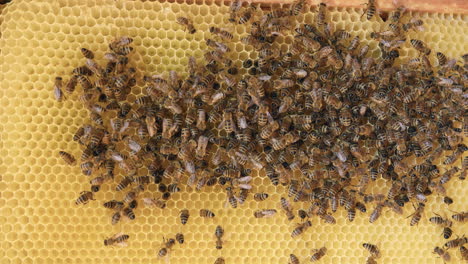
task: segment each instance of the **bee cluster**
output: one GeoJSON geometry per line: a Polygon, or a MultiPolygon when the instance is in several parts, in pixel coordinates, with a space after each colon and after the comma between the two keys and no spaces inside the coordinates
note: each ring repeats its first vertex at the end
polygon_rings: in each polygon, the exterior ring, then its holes
{"type": "MultiPolygon", "coordinates": [[[[458,173],[460,180],[465,180],[467,159],[463,160],[461,169],[452,165],[468,150],[462,139],[467,134],[466,113],[466,89],[468,85],[468,54],[463,55],[461,63],[437,51],[438,66],[431,65],[429,56],[434,55],[426,43],[409,37],[412,31],[423,30],[423,21],[404,17],[405,7],[397,7],[385,23],[387,30],[371,33],[371,38],[378,42],[381,56],[377,57],[368,54],[370,48],[349,32],[335,29],[328,19],[327,6],[323,3],[318,6],[314,21],[297,25],[293,19],[303,12],[305,1],[300,0],[289,6],[262,11],[254,4],[244,5],[238,0],[231,3],[229,22],[249,27],[249,33],[238,41],[253,48],[256,58],[239,61],[230,60],[231,46],[237,39],[226,29],[210,27],[212,38],[206,40],[207,51],[202,61],[189,57],[186,78],[171,70],[168,75],[139,76],[136,68],[130,66],[131,38],[122,36],[109,44],[110,52],[103,55],[108,62],[104,67],[95,62],[93,51],[82,48],[86,64],[74,69],[64,88],[61,77],[56,78],[54,93],[58,101],[74,91],[78,83],[81,87],[79,98],[89,111],[90,122],[79,128],[72,139],[83,147],[80,166],[84,175],[92,177],[90,190],[81,193],[75,204],[84,204],[93,199],[102,184],[115,183],[115,191],[124,192],[122,200],[106,201],[103,206],[112,211],[111,223],[116,224],[123,218],[134,220],[139,201],[149,207],[164,209],[172,194],[185,188],[198,190],[218,186],[222,188],[231,207],[236,208],[248,200],[252,186],[252,171],[264,171],[272,184],[286,186],[288,198],[282,197],[278,203],[289,221],[295,218],[292,202],[306,202],[310,208],[299,210],[298,217],[309,220],[297,224],[290,236],[295,239],[311,228],[314,216],[329,224],[337,223],[333,215],[340,207],[347,211],[348,221],[354,221],[357,211],[364,213],[373,205],[368,222],[377,222],[384,207],[402,215],[405,203],[417,203],[409,225],[416,225],[420,221],[429,195],[441,194],[450,205],[444,185],[458,173]],[[371,193],[368,189],[369,183],[381,177],[391,185],[387,194],[371,193]],[[418,52],[418,57],[407,61],[398,61],[401,48],[408,41],[418,52]],[[132,101],[128,100],[131,89],[141,84],[145,93],[132,101]],[[153,197],[141,197],[151,184],[158,185],[153,197]],[[436,162],[442,157],[444,165],[453,167],[441,172],[436,162]],[[289,39],[287,47],[278,45],[277,38],[289,39]]],[[[162,258],[168,253],[182,234],[175,238],[164,240],[164,247],[156,254],[162,258]]],[[[180,16],[176,21],[191,35],[197,30],[189,19],[180,16]]],[[[380,254],[376,246],[365,242],[364,246],[372,255],[367,262],[375,263],[380,254]]],[[[123,244],[128,239],[128,235],[118,234],[108,240],[104,245],[123,244]]],[[[255,218],[274,217],[277,209],[263,209],[254,212],[255,218]]],[[[444,248],[460,247],[466,259],[466,238],[462,237],[444,248]]],[[[377,19],[375,2],[371,0],[365,12],[367,19],[377,19]]],[[[310,260],[315,262],[325,256],[327,249],[323,247],[314,251],[310,260]]],[[[216,248],[222,248],[224,230],[219,225],[216,231],[216,248]]],[[[77,160],[70,154],[61,150],[60,155],[68,164],[75,164],[77,160]]],[[[186,224],[190,216],[187,208],[180,211],[181,224],[186,224]]],[[[216,214],[208,209],[200,209],[200,217],[214,218],[216,214]]],[[[452,225],[440,217],[429,221],[448,228],[452,225]]],[[[257,202],[269,198],[268,193],[257,193],[252,196],[257,202]]],[[[457,221],[466,221],[467,212],[457,214],[457,221]]],[[[446,250],[437,247],[435,252],[443,257],[446,250]]],[[[299,263],[299,259],[291,253],[291,263],[299,263]]],[[[218,258],[215,263],[224,263],[224,258],[218,258]]]]}

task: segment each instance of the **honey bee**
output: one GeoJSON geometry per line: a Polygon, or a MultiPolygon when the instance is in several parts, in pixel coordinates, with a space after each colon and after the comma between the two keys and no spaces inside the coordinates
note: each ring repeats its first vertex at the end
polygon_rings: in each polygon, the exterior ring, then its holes
{"type": "Polygon", "coordinates": [[[460,212],[462,213],[457,213],[452,215],[452,219],[458,222],[464,222],[468,221],[468,212],[460,212]]]}
{"type": "Polygon", "coordinates": [[[280,114],[288,111],[289,109],[293,104],[293,98],[289,96],[285,96],[287,97],[284,97],[280,106],[278,110],[279,115],[280,114]]]}
{"type": "Polygon", "coordinates": [[[377,262],[373,256],[369,256],[366,261],[366,264],[377,264],[377,262]]]}
{"type": "Polygon", "coordinates": [[[443,199],[443,202],[448,205],[452,204],[453,203],[453,199],[447,196],[446,195],[443,199]]]}
{"type": "Polygon", "coordinates": [[[125,176],[119,183],[116,187],[116,191],[120,191],[124,189],[130,185],[133,181],[133,178],[129,176],[125,176]]]}
{"type": "Polygon", "coordinates": [[[278,212],[274,209],[262,209],[254,212],[254,217],[257,218],[265,218],[272,217],[278,212]]]}
{"type": "Polygon", "coordinates": [[[123,46],[131,44],[133,41],[134,40],[130,37],[126,36],[121,36],[121,37],[114,39],[111,43],[111,45],[119,46],[123,46]]]}
{"type": "Polygon", "coordinates": [[[422,20],[414,18],[412,18],[409,22],[402,25],[403,30],[405,31],[409,31],[411,29],[416,29],[420,31],[424,31],[423,22],[422,20]]]}
{"type": "Polygon", "coordinates": [[[321,218],[323,219],[325,223],[334,224],[336,224],[336,220],[332,215],[328,214],[322,214],[324,215],[320,215],[320,219],[321,218]]]}
{"type": "Polygon", "coordinates": [[[292,207],[290,203],[285,199],[287,198],[281,197],[280,202],[282,208],[285,212],[288,220],[290,221],[295,218],[293,211],[292,212],[292,207]]]}
{"type": "Polygon", "coordinates": [[[126,241],[129,239],[129,235],[128,235],[121,233],[117,233],[111,237],[104,240],[104,245],[107,246],[111,246],[118,245],[116,246],[126,247],[127,245],[126,241]]]}
{"type": "Polygon", "coordinates": [[[238,20],[238,24],[244,24],[248,22],[253,16],[256,9],[257,8],[253,5],[250,5],[245,11],[241,13],[238,20]]]}
{"type": "Polygon", "coordinates": [[[434,253],[438,255],[445,261],[443,262],[449,262],[451,259],[451,257],[449,253],[443,249],[439,247],[435,247],[433,253],[434,253]]]}
{"type": "Polygon", "coordinates": [[[452,221],[451,221],[448,219],[444,218],[437,214],[435,215],[437,216],[431,217],[429,219],[430,222],[435,224],[449,227],[452,226],[452,221]]]}
{"type": "Polygon", "coordinates": [[[383,208],[384,207],[384,203],[381,202],[377,204],[374,210],[371,214],[369,218],[369,222],[372,223],[376,221],[380,216],[383,208]]]}
{"type": "Polygon", "coordinates": [[[206,154],[206,148],[208,144],[208,138],[204,136],[200,136],[198,139],[198,142],[196,152],[196,158],[200,160],[204,159],[203,158],[206,154]]]}
{"type": "Polygon", "coordinates": [[[459,237],[455,239],[449,241],[444,244],[445,247],[449,249],[464,245],[464,244],[468,243],[468,238],[464,237],[459,237]]]}
{"type": "Polygon", "coordinates": [[[112,215],[111,220],[111,224],[113,225],[117,224],[120,220],[121,218],[121,214],[120,210],[116,212],[112,215]]]}
{"type": "Polygon", "coordinates": [[[124,216],[131,220],[134,220],[135,219],[135,215],[133,211],[130,207],[125,207],[127,208],[124,208],[122,212],[124,216]]]}
{"type": "Polygon", "coordinates": [[[239,0],[235,0],[231,2],[229,10],[230,12],[230,17],[229,21],[232,22],[234,22],[238,12],[242,6],[242,2],[239,0]]]}
{"type": "Polygon", "coordinates": [[[410,42],[413,47],[418,51],[426,55],[429,55],[431,52],[432,51],[428,48],[427,47],[425,43],[420,40],[415,39],[411,39],[410,42]]]}
{"type": "Polygon", "coordinates": [[[124,204],[123,202],[115,200],[111,200],[109,201],[104,203],[103,206],[108,209],[117,210],[121,210],[123,208],[124,204]]]}
{"type": "Polygon", "coordinates": [[[180,211],[180,220],[183,225],[185,225],[187,223],[190,216],[189,211],[186,209],[184,209],[180,211]]]}
{"type": "Polygon", "coordinates": [[[369,243],[363,243],[362,246],[371,253],[373,257],[377,258],[380,257],[380,251],[377,246],[369,243]]]}
{"type": "Polygon", "coordinates": [[[200,217],[207,218],[211,218],[215,217],[215,214],[211,211],[207,209],[200,209],[200,217]]]}
{"type": "Polygon", "coordinates": [[[166,206],[166,202],[163,200],[151,198],[143,198],[143,202],[147,207],[156,208],[164,209],[166,206]]]}
{"type": "Polygon", "coordinates": [[[219,257],[215,260],[214,264],[225,264],[225,262],[224,258],[220,257],[219,257]]]}
{"type": "Polygon", "coordinates": [[[413,226],[418,224],[421,218],[423,211],[424,213],[425,204],[423,203],[419,203],[417,208],[415,208],[415,212],[411,215],[409,216],[412,216],[410,223],[410,226],[413,226]]]}
{"type": "Polygon", "coordinates": [[[233,35],[230,33],[222,29],[215,27],[211,26],[209,30],[210,30],[210,33],[217,35],[219,37],[224,40],[231,40],[233,39],[233,35]]]}
{"type": "Polygon", "coordinates": [[[233,116],[231,111],[225,110],[223,113],[223,119],[222,124],[221,122],[223,128],[228,134],[233,132],[237,130],[236,129],[235,123],[233,119],[233,116]]]}
{"type": "Polygon", "coordinates": [[[322,248],[313,250],[315,253],[311,256],[310,260],[311,262],[315,262],[318,261],[324,257],[327,251],[327,249],[326,247],[322,247],[322,248]]]}
{"type": "Polygon", "coordinates": [[[219,225],[218,225],[215,230],[216,244],[216,249],[221,250],[223,246],[223,242],[222,238],[224,234],[224,229],[219,225]]]}
{"type": "Polygon", "coordinates": [[[273,85],[275,88],[276,89],[281,89],[288,88],[294,86],[295,82],[291,79],[277,79],[279,80],[275,80],[273,85]]]}
{"type": "Polygon", "coordinates": [[[162,240],[164,241],[164,247],[161,248],[158,252],[158,257],[160,257],[161,258],[166,256],[175,244],[176,242],[176,240],[172,238],[168,238],[170,239],[165,240],[167,239],[162,240]]]}
{"type": "Polygon", "coordinates": [[[176,240],[179,244],[183,244],[184,242],[184,235],[181,233],[177,233],[175,237],[176,240]]]}
{"type": "Polygon", "coordinates": [[[254,200],[257,201],[263,201],[265,200],[270,196],[266,193],[255,193],[254,196],[254,200]]]}
{"type": "Polygon", "coordinates": [[[291,14],[292,16],[296,16],[300,14],[303,10],[304,4],[305,6],[305,1],[303,0],[297,0],[292,4],[291,9],[291,14]]]}
{"type": "Polygon", "coordinates": [[[55,99],[59,102],[61,102],[65,97],[62,90],[63,86],[62,77],[57,77],[55,78],[54,87],[54,93],[55,99]]]}
{"type": "Polygon", "coordinates": [[[465,246],[461,245],[463,246],[460,246],[460,253],[463,260],[468,261],[468,250],[465,246]]]}
{"type": "Polygon", "coordinates": [[[319,26],[323,26],[326,22],[325,23],[326,17],[326,11],[327,5],[325,3],[321,3],[319,4],[318,13],[316,17],[317,23],[319,26]]]}
{"type": "Polygon", "coordinates": [[[453,232],[451,228],[447,226],[445,227],[444,228],[442,234],[444,238],[445,239],[449,239],[451,236],[453,232]]]}
{"type": "Polygon", "coordinates": [[[82,204],[86,204],[91,200],[95,200],[93,192],[88,191],[84,191],[80,193],[80,196],[76,199],[75,204],[78,205],[82,204]]]}
{"type": "Polygon", "coordinates": [[[195,27],[194,27],[193,23],[189,18],[183,17],[177,17],[177,23],[185,27],[184,31],[185,30],[187,30],[190,34],[194,34],[196,31],[195,27]]]}
{"type": "Polygon", "coordinates": [[[232,207],[233,208],[237,208],[237,200],[232,190],[232,187],[227,187],[229,188],[226,188],[227,197],[227,201],[232,207]]]}
{"type": "Polygon", "coordinates": [[[288,263],[289,264],[300,264],[298,257],[293,254],[290,254],[290,259],[288,263]]]}
{"type": "Polygon", "coordinates": [[[67,83],[65,87],[65,91],[70,94],[74,91],[78,82],[77,77],[78,79],[77,75],[72,75],[72,76],[67,83]]]}
{"type": "Polygon", "coordinates": [[[312,224],[310,221],[306,221],[306,222],[299,224],[294,228],[291,234],[291,237],[294,238],[300,235],[306,231],[312,224]]]}
{"type": "Polygon", "coordinates": [[[69,165],[74,165],[76,164],[76,160],[73,155],[68,153],[64,151],[59,151],[59,156],[69,165]]]}

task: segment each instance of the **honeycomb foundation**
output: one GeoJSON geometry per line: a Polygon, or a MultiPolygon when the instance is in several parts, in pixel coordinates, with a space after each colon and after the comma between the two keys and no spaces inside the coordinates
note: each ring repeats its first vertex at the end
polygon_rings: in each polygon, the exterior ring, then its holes
{"type": "MultiPolygon", "coordinates": [[[[135,221],[111,225],[109,212],[102,206],[103,201],[121,198],[112,190],[114,186],[105,185],[96,196],[96,201],[84,206],[75,206],[74,202],[79,192],[89,188],[89,178],[81,174],[79,168],[65,165],[57,154],[57,150],[66,150],[78,156],[81,150],[71,138],[77,127],[87,121],[87,112],[74,95],[60,104],[53,99],[52,88],[55,76],[68,76],[73,68],[83,63],[79,48],[84,47],[94,50],[99,59],[107,49],[107,43],[116,36],[127,35],[133,37],[136,50],[130,59],[141,72],[153,74],[176,70],[184,74],[188,56],[201,57],[205,48],[204,39],[210,36],[208,29],[212,24],[227,28],[236,33],[235,40],[246,33],[245,27],[227,25],[227,6],[220,5],[147,2],[99,1],[24,1],[16,0],[2,9],[0,29],[0,76],[0,263],[165,263],[155,256],[164,238],[182,232],[185,236],[185,244],[175,246],[170,255],[170,263],[213,263],[217,257],[223,256],[227,263],[287,263],[290,252],[296,254],[303,264],[309,262],[312,248],[328,247],[328,251],[322,263],[364,263],[368,254],[360,245],[364,242],[372,242],[380,247],[382,255],[378,263],[444,263],[432,253],[434,246],[445,244],[440,228],[426,221],[435,212],[447,217],[452,214],[439,196],[431,194],[422,219],[418,226],[410,227],[406,217],[412,213],[411,205],[407,203],[403,217],[385,209],[382,216],[375,224],[369,224],[367,215],[358,213],[353,224],[346,221],[346,212],[339,210],[335,215],[337,225],[326,224],[313,217],[311,229],[294,240],[289,236],[297,220],[289,222],[279,207],[279,198],[285,194],[284,187],[274,187],[264,175],[255,178],[254,192],[267,192],[272,196],[263,202],[248,201],[237,209],[225,208],[225,194],[217,189],[207,189],[201,192],[187,190],[173,195],[165,210],[139,207],[135,221]],[[117,232],[124,232],[130,235],[129,246],[125,248],[104,247],[103,239],[117,232]],[[180,14],[194,19],[197,32],[194,36],[186,33],[175,21],[180,14]],[[223,250],[216,250],[214,231],[219,223],[225,228],[225,244],[223,250]],[[274,218],[257,219],[253,217],[253,211],[265,208],[276,208],[278,213],[274,218]],[[191,211],[191,218],[186,226],[179,224],[178,212],[185,207],[191,211]],[[216,213],[215,219],[203,219],[197,216],[199,208],[208,208],[216,213]]],[[[423,19],[426,31],[410,35],[425,41],[434,50],[443,52],[450,57],[458,57],[468,51],[468,16],[457,14],[410,13],[411,16],[423,19]]],[[[361,18],[362,9],[348,8],[332,8],[329,16],[337,29],[345,29],[367,41],[370,30],[379,30],[382,24],[361,18]]],[[[453,211],[467,210],[468,198],[468,184],[455,178],[446,185],[448,194],[455,200],[449,209],[453,211]]],[[[231,47],[240,61],[254,56],[252,48],[238,43],[231,47]]],[[[315,16],[312,8],[298,18],[298,22],[312,22],[315,16]]],[[[467,223],[453,225],[454,234],[465,234],[468,227],[467,223]]],[[[402,52],[402,59],[417,54],[407,43],[402,52]]],[[[390,187],[380,180],[371,189],[385,191],[390,187]]],[[[459,250],[452,250],[452,263],[461,262],[459,250]]],[[[295,211],[306,206],[299,203],[293,203],[295,211]]],[[[370,42],[373,54],[378,55],[375,43],[370,42]]],[[[142,89],[136,88],[129,99],[139,94],[142,89]]],[[[146,192],[156,191],[154,185],[146,192]]]]}

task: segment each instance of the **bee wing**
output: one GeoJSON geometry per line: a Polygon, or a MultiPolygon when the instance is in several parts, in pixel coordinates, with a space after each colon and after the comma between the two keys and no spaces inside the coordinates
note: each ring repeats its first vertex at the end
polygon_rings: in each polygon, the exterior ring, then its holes
{"type": "Polygon", "coordinates": [[[242,190],[243,189],[249,190],[253,187],[249,184],[239,184],[239,186],[242,190]]]}
{"type": "Polygon", "coordinates": [[[131,150],[137,152],[139,152],[141,149],[141,145],[137,142],[131,139],[128,140],[128,145],[131,150]]]}
{"type": "Polygon", "coordinates": [[[119,133],[122,133],[129,127],[130,123],[128,120],[126,120],[120,130],[119,133]]]}
{"type": "Polygon", "coordinates": [[[156,205],[156,200],[152,198],[143,198],[143,204],[144,202],[145,206],[150,207],[155,207],[156,205]]]}
{"type": "Polygon", "coordinates": [[[112,239],[115,239],[120,236],[124,235],[125,234],[120,232],[115,234],[112,236],[112,239]]]}
{"type": "Polygon", "coordinates": [[[111,155],[111,157],[114,161],[118,162],[122,162],[124,160],[122,156],[117,152],[113,152],[111,155]]]}
{"type": "Polygon", "coordinates": [[[238,182],[243,183],[247,183],[251,181],[252,179],[252,177],[250,176],[244,176],[246,177],[242,177],[238,179],[238,182]]]}
{"type": "Polygon", "coordinates": [[[122,247],[126,247],[129,245],[125,242],[120,242],[115,244],[115,245],[122,247]]]}
{"type": "Polygon", "coordinates": [[[55,86],[54,87],[54,95],[56,100],[60,102],[61,101],[66,98],[63,92],[60,88],[61,87],[55,86]]]}

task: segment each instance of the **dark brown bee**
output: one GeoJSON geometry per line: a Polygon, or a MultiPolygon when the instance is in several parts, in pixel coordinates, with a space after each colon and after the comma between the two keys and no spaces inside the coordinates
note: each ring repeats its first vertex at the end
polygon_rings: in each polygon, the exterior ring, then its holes
{"type": "Polygon", "coordinates": [[[376,8],[377,9],[375,4],[375,0],[369,0],[367,4],[367,8],[365,13],[368,20],[369,20],[373,17],[376,12],[376,8]]]}
{"type": "Polygon", "coordinates": [[[296,228],[294,228],[291,234],[291,237],[294,238],[300,235],[306,231],[312,224],[310,221],[306,221],[306,222],[299,224],[297,224],[296,228]]]}
{"type": "Polygon", "coordinates": [[[319,26],[323,26],[325,24],[326,16],[326,9],[327,7],[325,3],[320,3],[319,5],[317,17],[317,23],[319,26]]]}
{"type": "Polygon", "coordinates": [[[126,241],[129,239],[129,235],[118,233],[111,237],[104,240],[104,245],[106,246],[110,246],[117,245],[123,247],[127,246],[127,245],[126,241]]]}
{"type": "Polygon", "coordinates": [[[451,236],[453,232],[451,228],[447,226],[445,227],[444,228],[442,233],[444,238],[445,239],[449,239],[451,236]]]}
{"type": "Polygon", "coordinates": [[[241,13],[239,18],[238,21],[239,24],[244,24],[248,22],[253,16],[256,9],[256,7],[252,5],[251,5],[242,13],[241,13]]]}
{"type": "Polygon", "coordinates": [[[133,182],[133,178],[128,176],[124,177],[116,187],[116,191],[120,191],[124,189],[128,186],[133,182]]]}
{"type": "Polygon", "coordinates": [[[218,225],[216,228],[215,232],[216,242],[216,249],[221,250],[223,246],[223,242],[222,238],[224,234],[224,229],[220,226],[218,225]]]}
{"type": "Polygon", "coordinates": [[[363,243],[362,246],[367,250],[375,257],[377,258],[380,257],[380,251],[377,246],[369,243],[363,243]]]}
{"type": "Polygon", "coordinates": [[[291,15],[296,16],[300,14],[303,10],[305,3],[305,1],[303,0],[297,0],[292,4],[291,9],[291,15]]]}
{"type": "Polygon", "coordinates": [[[457,247],[462,245],[468,243],[468,238],[467,238],[463,236],[463,237],[460,238],[460,237],[457,238],[449,241],[444,244],[445,247],[448,248],[448,249],[457,247]]]}
{"type": "Polygon", "coordinates": [[[377,262],[373,256],[369,256],[366,261],[366,264],[377,264],[377,262]]]}
{"type": "Polygon", "coordinates": [[[270,196],[266,193],[258,193],[254,194],[254,200],[257,201],[263,201],[265,200],[270,196]]]}
{"type": "Polygon", "coordinates": [[[325,247],[323,247],[319,249],[314,249],[315,253],[311,256],[310,260],[311,262],[315,262],[318,261],[324,257],[327,251],[327,248],[325,247]]]}
{"type": "Polygon", "coordinates": [[[168,238],[170,239],[164,240],[164,247],[161,248],[158,252],[158,257],[165,257],[175,244],[176,242],[176,240],[172,238],[168,238]]]}
{"type": "Polygon", "coordinates": [[[237,201],[238,201],[236,197],[235,198],[234,194],[232,190],[232,187],[228,187],[227,189],[226,187],[227,199],[232,208],[237,208],[237,201]]]}
{"type": "Polygon", "coordinates": [[[59,151],[59,154],[62,159],[69,165],[74,165],[76,164],[76,160],[73,155],[70,154],[64,151],[59,151]]]}
{"type": "Polygon", "coordinates": [[[94,53],[90,50],[85,48],[81,48],[80,50],[84,57],[88,59],[94,59],[94,53]]]}
{"type": "Polygon", "coordinates": [[[72,72],[72,74],[77,75],[85,75],[89,76],[93,74],[93,72],[86,66],[79,66],[81,67],[74,68],[72,72]]]}
{"type": "Polygon", "coordinates": [[[378,203],[374,210],[371,214],[369,220],[370,223],[372,223],[376,221],[380,216],[384,205],[383,203],[378,203]]]}
{"type": "Polygon", "coordinates": [[[272,217],[278,212],[274,209],[261,209],[263,210],[258,210],[254,212],[254,217],[257,218],[263,218],[272,217]]]}
{"type": "Polygon", "coordinates": [[[215,217],[215,214],[211,211],[207,209],[200,209],[200,217],[207,218],[211,218],[215,217]]]}
{"type": "Polygon", "coordinates": [[[88,191],[84,191],[80,193],[80,195],[75,202],[76,205],[83,204],[87,204],[90,200],[94,200],[94,197],[93,192],[88,191]]]}
{"type": "Polygon", "coordinates": [[[183,244],[184,242],[184,235],[181,233],[177,233],[175,238],[176,240],[179,244],[183,244]]]}
{"type": "Polygon", "coordinates": [[[290,254],[290,258],[288,259],[290,259],[288,263],[289,264],[300,264],[300,262],[297,256],[293,254],[290,254]]]}
{"type": "Polygon", "coordinates": [[[449,262],[451,259],[451,257],[449,253],[443,249],[439,247],[435,247],[433,253],[434,253],[438,255],[442,258],[444,262],[449,262]]]}
{"type": "Polygon", "coordinates": [[[214,264],[225,264],[225,259],[221,257],[219,257],[215,260],[214,264]]]}
{"type": "Polygon", "coordinates": [[[406,8],[403,6],[398,6],[396,10],[395,10],[390,18],[392,22],[398,22],[400,19],[403,13],[405,12],[406,8]]]}
{"type": "Polygon", "coordinates": [[[420,52],[426,55],[429,55],[431,52],[432,51],[428,48],[427,47],[425,43],[420,40],[415,39],[411,39],[410,42],[413,47],[420,52]]]}
{"type": "Polygon", "coordinates": [[[62,90],[63,86],[62,79],[62,77],[57,77],[55,78],[54,87],[54,93],[55,99],[59,102],[60,102],[65,98],[62,90]]]}
{"type": "Polygon", "coordinates": [[[455,214],[452,215],[452,219],[458,222],[464,222],[468,221],[468,212],[463,212],[455,214]]]}
{"type": "Polygon", "coordinates": [[[191,34],[194,34],[196,31],[195,27],[193,26],[193,22],[189,19],[185,17],[178,17],[177,19],[177,23],[184,26],[187,31],[191,34]]]}
{"type": "Polygon", "coordinates": [[[78,82],[77,77],[78,79],[77,75],[73,75],[69,80],[66,85],[65,87],[65,91],[70,94],[71,92],[72,94],[75,89],[78,82]]]}
{"type": "Polygon", "coordinates": [[[293,211],[292,212],[292,207],[290,203],[285,199],[287,198],[281,197],[280,202],[282,208],[285,212],[288,220],[290,221],[295,218],[293,211]]]}
{"type": "Polygon", "coordinates": [[[130,207],[125,207],[127,208],[124,208],[122,212],[124,216],[131,220],[134,220],[135,219],[135,215],[133,211],[130,207]]]}
{"type": "Polygon", "coordinates": [[[163,209],[166,207],[166,202],[164,200],[149,198],[143,198],[143,202],[145,205],[146,206],[154,208],[158,208],[163,209]]]}
{"type": "Polygon", "coordinates": [[[216,27],[211,26],[209,30],[210,30],[210,33],[214,34],[220,37],[221,39],[226,40],[231,40],[233,39],[233,35],[230,33],[226,31],[216,27]]]}
{"type": "Polygon", "coordinates": [[[448,219],[444,218],[439,215],[436,214],[436,216],[428,218],[430,222],[438,225],[447,226],[449,227],[452,226],[452,221],[451,221],[448,219]]]}
{"type": "Polygon", "coordinates": [[[411,215],[412,217],[410,222],[410,226],[413,226],[418,224],[422,216],[423,210],[424,212],[425,204],[423,203],[419,203],[417,208],[415,208],[415,212],[411,215]]]}
{"type": "Polygon", "coordinates": [[[121,217],[121,211],[118,211],[114,213],[111,218],[111,224],[114,225],[118,223],[120,221],[121,217]]]}
{"type": "Polygon", "coordinates": [[[468,261],[468,250],[465,246],[461,245],[463,246],[460,246],[460,253],[463,260],[468,261]]]}

